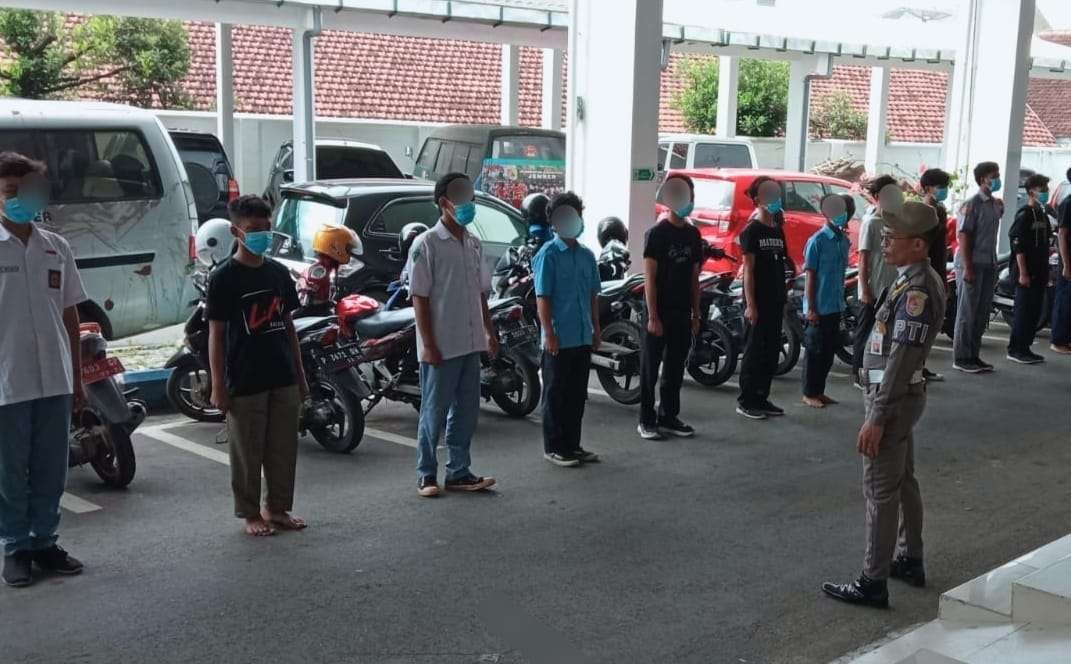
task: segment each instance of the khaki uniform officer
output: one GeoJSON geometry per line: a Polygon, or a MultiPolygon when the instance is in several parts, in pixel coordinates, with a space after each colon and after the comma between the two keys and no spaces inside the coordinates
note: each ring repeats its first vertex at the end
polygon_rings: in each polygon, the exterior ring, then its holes
{"type": "Polygon", "coordinates": [[[943,321],[946,303],[944,284],[928,261],[928,236],[938,222],[934,209],[921,203],[907,202],[899,213],[883,212],[885,228],[882,244],[885,261],[898,267],[899,276],[879,298],[873,330],[866,344],[861,379],[866,388],[866,420],[858,435],[858,451],[864,455],[864,495],[866,502],[866,550],[863,573],[858,580],[845,584],[823,583],[822,590],[832,597],[849,603],[888,607],[887,578],[899,578],[920,588],[925,584],[922,541],[923,504],[914,470],[913,429],[925,410],[926,394],[922,369],[943,321]],[[893,559],[899,545],[899,555],[893,559]]]}

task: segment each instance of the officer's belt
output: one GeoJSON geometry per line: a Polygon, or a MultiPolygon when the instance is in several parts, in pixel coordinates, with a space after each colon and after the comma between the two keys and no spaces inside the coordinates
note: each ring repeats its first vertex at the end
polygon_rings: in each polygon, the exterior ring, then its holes
{"type": "MultiPolygon", "coordinates": [[[[862,369],[860,372],[863,382],[867,385],[876,385],[882,383],[885,375],[885,370],[881,369],[862,369]]],[[[913,373],[910,378],[909,383],[913,385],[925,382],[924,373],[920,370],[913,373]]]]}

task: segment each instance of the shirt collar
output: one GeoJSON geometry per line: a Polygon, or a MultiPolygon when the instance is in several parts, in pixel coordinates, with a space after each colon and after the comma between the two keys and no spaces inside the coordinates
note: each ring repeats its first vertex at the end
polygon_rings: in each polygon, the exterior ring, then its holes
{"type": "Polygon", "coordinates": [[[834,228],[830,223],[824,223],[821,232],[831,239],[839,239],[839,237],[843,235],[843,232],[838,229],[834,228]]]}
{"type": "MultiPolygon", "coordinates": [[[[441,217],[432,229],[441,240],[458,240],[445,225],[441,217]]],[[[463,234],[461,240],[462,244],[466,238],[467,230],[462,227],[463,234]]]]}
{"type": "Polygon", "coordinates": [[[916,263],[897,267],[898,273],[901,277],[906,276],[911,276],[919,271],[929,264],[929,260],[925,259],[916,263]]]}
{"type": "MultiPolygon", "coordinates": [[[[18,240],[16,236],[8,231],[7,228],[0,224],[0,242],[2,242],[13,239],[18,240]]],[[[33,238],[37,231],[33,224],[30,224],[31,230],[29,237],[27,239],[27,245],[32,237],[33,238]]]]}
{"type": "Polygon", "coordinates": [[[555,248],[562,252],[569,250],[568,244],[556,233],[551,243],[555,248]]]}

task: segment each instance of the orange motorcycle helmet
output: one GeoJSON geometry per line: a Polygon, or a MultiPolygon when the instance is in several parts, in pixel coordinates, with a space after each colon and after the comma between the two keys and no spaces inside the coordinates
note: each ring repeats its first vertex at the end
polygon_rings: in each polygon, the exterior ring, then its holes
{"type": "Polygon", "coordinates": [[[325,224],[314,233],[312,248],[315,253],[322,254],[341,264],[347,264],[351,257],[362,255],[362,245],[356,233],[347,227],[335,224],[325,224]]]}

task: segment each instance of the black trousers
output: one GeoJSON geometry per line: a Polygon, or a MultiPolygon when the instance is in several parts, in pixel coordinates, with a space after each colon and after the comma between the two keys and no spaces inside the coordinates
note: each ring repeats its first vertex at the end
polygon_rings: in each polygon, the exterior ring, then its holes
{"type": "Polygon", "coordinates": [[[1037,323],[1040,316],[1047,285],[1047,277],[1043,279],[1032,279],[1029,289],[1017,284],[1014,303],[1013,323],[1008,348],[1008,352],[1025,352],[1029,350],[1035,339],[1037,323]]]}
{"type": "Polygon", "coordinates": [[[839,334],[840,313],[820,315],[817,323],[809,323],[805,331],[803,341],[806,352],[803,374],[803,394],[807,397],[816,397],[824,395],[828,376],[834,361],[836,344],[839,334]]]}
{"type": "Polygon", "coordinates": [[[739,404],[746,408],[757,408],[768,400],[773,377],[776,372],[782,345],[781,339],[784,311],[784,303],[773,306],[759,306],[757,323],[748,329],[739,377],[740,389],[739,404]]]}
{"type": "Polygon", "coordinates": [[[864,304],[854,333],[853,342],[853,362],[852,373],[853,379],[858,380],[859,372],[862,366],[864,351],[875,320],[876,308],[874,304],[864,304]]]}
{"type": "Polygon", "coordinates": [[[641,399],[640,422],[649,426],[655,426],[660,420],[677,418],[680,411],[680,391],[683,380],[684,369],[692,341],[690,311],[662,315],[663,333],[661,337],[645,333],[641,362],[641,399]],[[659,408],[655,411],[655,387],[659,380],[660,366],[661,372],[659,408]]]}
{"type": "Polygon", "coordinates": [[[561,348],[556,356],[544,351],[542,359],[542,378],[543,382],[542,401],[544,447],[545,453],[573,454],[580,446],[582,423],[585,407],[591,359],[591,346],[561,348]]]}

